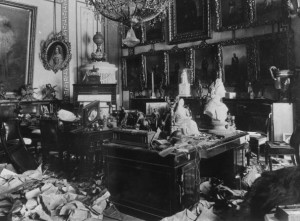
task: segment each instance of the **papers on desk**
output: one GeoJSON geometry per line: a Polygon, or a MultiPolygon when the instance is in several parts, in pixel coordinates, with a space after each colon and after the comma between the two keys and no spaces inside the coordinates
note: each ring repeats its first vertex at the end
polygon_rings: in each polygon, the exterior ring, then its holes
{"type": "Polygon", "coordinates": [[[258,137],[262,136],[262,134],[257,132],[249,132],[247,133],[251,136],[249,137],[258,137]]]}

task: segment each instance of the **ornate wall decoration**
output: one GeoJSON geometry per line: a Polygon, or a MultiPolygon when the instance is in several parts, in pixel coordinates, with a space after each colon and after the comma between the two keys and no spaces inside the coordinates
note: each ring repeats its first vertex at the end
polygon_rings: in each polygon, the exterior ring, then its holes
{"type": "Polygon", "coordinates": [[[168,40],[170,44],[207,39],[211,37],[211,29],[210,6],[210,0],[171,0],[169,6],[168,35],[168,40]]]}
{"type": "Polygon", "coordinates": [[[253,5],[252,0],[242,0],[238,1],[230,0],[215,0],[214,3],[215,3],[216,25],[216,31],[234,30],[236,29],[249,27],[251,23],[253,15],[253,5]]]}
{"type": "Polygon", "coordinates": [[[1,1],[0,8],[0,81],[5,82],[6,91],[11,93],[15,91],[24,84],[32,84],[33,80],[34,56],[36,29],[37,8],[35,7],[8,1],[1,1]]]}
{"type": "Polygon", "coordinates": [[[49,39],[43,43],[42,51],[41,53],[41,57],[43,62],[44,68],[48,70],[52,70],[55,74],[56,73],[60,70],[62,70],[66,69],[72,56],[71,53],[71,47],[70,43],[66,41],[65,36],[62,35],[62,33],[58,33],[53,36],[51,35],[49,39]]]}

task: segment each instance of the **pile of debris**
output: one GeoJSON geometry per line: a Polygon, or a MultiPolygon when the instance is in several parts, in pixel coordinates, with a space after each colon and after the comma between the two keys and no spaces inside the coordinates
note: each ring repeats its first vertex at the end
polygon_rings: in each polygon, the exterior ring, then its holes
{"type": "Polygon", "coordinates": [[[0,176],[0,216],[5,216],[9,220],[15,221],[22,220],[35,220],[58,221],[66,220],[75,221],[102,221],[106,209],[110,207],[110,204],[108,200],[110,194],[102,184],[102,179],[87,182],[73,183],[68,182],[66,179],[58,179],[56,174],[47,174],[42,172],[41,166],[35,170],[27,171],[22,174],[16,174],[12,169],[4,168],[0,166],[2,169],[0,176]]]}

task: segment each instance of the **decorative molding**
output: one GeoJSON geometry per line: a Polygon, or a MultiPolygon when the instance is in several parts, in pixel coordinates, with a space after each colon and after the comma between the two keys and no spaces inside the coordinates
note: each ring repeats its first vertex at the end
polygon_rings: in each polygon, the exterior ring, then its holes
{"type": "MultiPolygon", "coordinates": [[[[69,19],[68,11],[69,5],[69,0],[62,0],[62,8],[61,13],[62,13],[61,17],[62,21],[62,33],[67,41],[69,41],[69,27],[68,23],[69,19]]],[[[62,72],[62,92],[63,90],[62,99],[63,101],[70,102],[70,75],[69,64],[62,72]]]]}

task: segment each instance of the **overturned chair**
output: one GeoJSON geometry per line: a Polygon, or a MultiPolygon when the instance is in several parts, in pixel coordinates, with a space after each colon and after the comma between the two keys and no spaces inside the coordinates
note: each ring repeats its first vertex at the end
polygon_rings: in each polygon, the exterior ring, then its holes
{"type": "Polygon", "coordinates": [[[16,118],[12,118],[1,122],[1,145],[8,157],[10,161],[18,172],[22,173],[28,170],[34,170],[38,167],[38,163],[34,157],[28,150],[26,146],[23,138],[20,131],[20,120],[16,118]]]}

